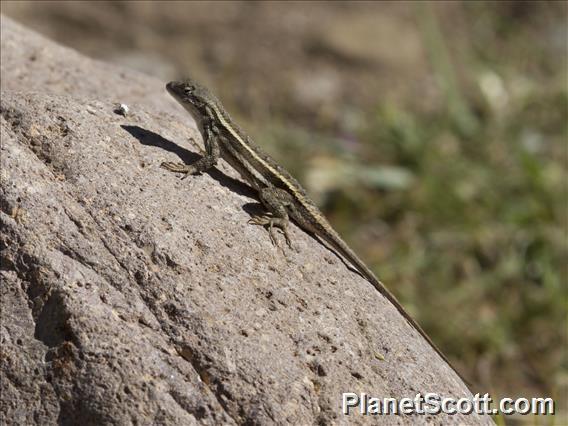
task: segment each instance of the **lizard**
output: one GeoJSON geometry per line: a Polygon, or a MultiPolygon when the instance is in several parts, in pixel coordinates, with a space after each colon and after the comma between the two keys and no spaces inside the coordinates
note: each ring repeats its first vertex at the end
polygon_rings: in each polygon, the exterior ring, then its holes
{"type": "Polygon", "coordinates": [[[347,260],[358,273],[374,286],[397,310],[414,329],[418,332],[459,377],[464,379],[420,326],[406,311],[395,297],[335,231],[319,209],[296,179],[258,146],[233,120],[217,98],[204,86],[191,79],[167,82],[166,90],[193,118],[204,141],[206,154],[191,164],[171,162],[162,162],[161,167],[172,172],[182,173],[184,179],[191,175],[203,172],[215,166],[220,158],[224,160],[239,173],[244,180],[253,187],[266,210],[266,214],[253,216],[248,223],[267,227],[272,244],[277,245],[275,229],[281,229],[287,243],[291,248],[291,241],[288,229],[290,218],[302,229],[329,244],[334,251],[347,260]]]}

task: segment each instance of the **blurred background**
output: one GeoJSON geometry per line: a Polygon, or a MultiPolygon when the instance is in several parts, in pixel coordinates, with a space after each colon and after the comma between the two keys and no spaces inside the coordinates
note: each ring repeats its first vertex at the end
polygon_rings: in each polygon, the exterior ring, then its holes
{"type": "Polygon", "coordinates": [[[489,393],[493,398],[554,396],[560,416],[555,419],[523,418],[496,418],[498,424],[563,424],[566,420],[568,376],[567,371],[568,240],[567,227],[568,8],[566,2],[384,2],[380,3],[176,2],[2,2],[2,12],[27,26],[92,57],[138,69],[167,81],[187,74],[203,82],[216,92],[244,129],[302,182],[340,233],[396,295],[463,375],[471,380],[473,392],[489,393]]]}

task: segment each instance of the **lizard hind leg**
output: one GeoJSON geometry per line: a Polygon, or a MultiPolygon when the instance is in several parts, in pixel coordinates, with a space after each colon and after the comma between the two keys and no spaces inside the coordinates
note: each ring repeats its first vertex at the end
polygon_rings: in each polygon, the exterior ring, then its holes
{"type": "Polygon", "coordinates": [[[269,235],[271,240],[274,245],[278,245],[276,239],[274,228],[279,228],[284,235],[287,245],[292,248],[290,237],[288,231],[289,218],[287,209],[293,202],[292,196],[283,189],[272,187],[267,187],[259,190],[259,198],[269,213],[267,214],[252,217],[249,223],[268,227],[269,235]]]}

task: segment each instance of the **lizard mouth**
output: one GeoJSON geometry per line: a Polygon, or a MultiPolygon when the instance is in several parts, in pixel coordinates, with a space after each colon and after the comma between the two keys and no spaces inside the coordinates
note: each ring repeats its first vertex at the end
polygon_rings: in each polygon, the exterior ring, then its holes
{"type": "Polygon", "coordinates": [[[174,94],[175,92],[174,87],[175,89],[175,83],[177,83],[173,81],[166,83],[166,89],[170,94],[174,94]]]}
{"type": "Polygon", "coordinates": [[[185,85],[181,82],[177,81],[170,81],[170,82],[166,84],[166,90],[172,95],[179,96],[184,93],[184,89],[185,85]]]}

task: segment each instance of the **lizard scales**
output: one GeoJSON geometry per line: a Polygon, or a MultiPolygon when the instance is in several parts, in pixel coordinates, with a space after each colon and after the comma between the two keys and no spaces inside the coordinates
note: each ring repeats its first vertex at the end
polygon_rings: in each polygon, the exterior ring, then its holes
{"type": "Polygon", "coordinates": [[[270,214],[252,218],[250,222],[254,224],[268,226],[271,239],[275,243],[274,227],[280,228],[283,232],[287,242],[290,246],[287,228],[290,216],[299,227],[322,239],[344,258],[391,303],[406,320],[430,345],[443,360],[461,377],[461,376],[418,324],[405,310],[395,297],[342,239],[335,231],[295,178],[252,141],[231,118],[216,97],[207,88],[190,79],[180,81],[171,81],[166,86],[167,90],[193,117],[204,140],[206,151],[206,155],[192,164],[165,162],[160,166],[170,171],[184,173],[184,178],[191,174],[202,172],[215,165],[220,157],[226,160],[259,194],[259,198],[270,214]]]}

